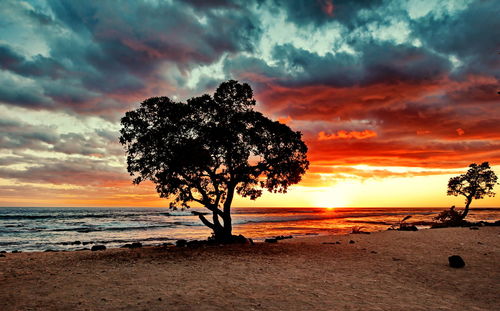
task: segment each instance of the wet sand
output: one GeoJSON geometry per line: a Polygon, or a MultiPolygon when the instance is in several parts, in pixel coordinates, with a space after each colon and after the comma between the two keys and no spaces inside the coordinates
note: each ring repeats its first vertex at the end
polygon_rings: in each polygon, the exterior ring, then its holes
{"type": "Polygon", "coordinates": [[[8,311],[13,310],[495,310],[500,303],[500,227],[482,227],[479,231],[466,228],[433,229],[414,232],[388,231],[366,235],[322,236],[285,240],[275,244],[259,243],[252,245],[217,246],[194,248],[166,248],[114,249],[98,252],[82,251],[74,252],[5,254],[0,259],[0,310],[8,311]],[[463,268],[455,269],[448,266],[448,255],[461,255],[467,265],[463,268]]]}

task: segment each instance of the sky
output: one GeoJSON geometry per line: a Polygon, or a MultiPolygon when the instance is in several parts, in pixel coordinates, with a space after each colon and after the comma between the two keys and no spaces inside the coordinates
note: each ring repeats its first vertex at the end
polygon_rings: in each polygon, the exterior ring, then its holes
{"type": "MultiPolygon", "coordinates": [[[[231,1],[227,0],[141,1],[23,1],[5,0],[0,2],[0,206],[168,206],[168,201],[159,198],[151,184],[134,185],[126,170],[125,151],[118,141],[121,117],[148,97],[165,95],[178,102],[213,91],[223,81],[233,79],[251,84],[258,103],[255,109],[301,132],[309,150],[310,168],[300,184],[293,186],[287,194],[267,194],[255,201],[237,198],[232,206],[333,207],[463,206],[463,199],[445,196],[449,177],[466,172],[468,164],[488,161],[500,175],[500,15],[499,2],[491,0],[435,1],[411,0],[307,0],[231,1]]],[[[500,206],[499,196],[473,202],[472,206],[500,206]]]]}

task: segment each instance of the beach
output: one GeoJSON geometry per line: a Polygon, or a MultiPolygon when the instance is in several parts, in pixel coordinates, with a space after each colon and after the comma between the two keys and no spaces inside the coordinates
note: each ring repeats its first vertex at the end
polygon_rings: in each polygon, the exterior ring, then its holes
{"type": "Polygon", "coordinates": [[[500,303],[500,227],[481,227],[478,231],[465,228],[431,229],[414,232],[387,231],[367,234],[332,235],[289,239],[270,244],[210,246],[192,248],[166,247],[148,247],[137,249],[112,249],[96,252],[92,251],[9,253],[0,258],[0,309],[5,311],[16,310],[494,310],[500,303]],[[449,267],[447,258],[452,255],[460,255],[467,265],[463,268],[457,269],[449,267]]]}

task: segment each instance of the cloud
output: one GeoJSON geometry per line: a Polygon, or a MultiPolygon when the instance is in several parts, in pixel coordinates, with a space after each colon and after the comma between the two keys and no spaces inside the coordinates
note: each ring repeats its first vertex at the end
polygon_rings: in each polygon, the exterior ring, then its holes
{"type": "Polygon", "coordinates": [[[0,167],[0,176],[5,179],[13,179],[19,182],[61,185],[92,186],[102,186],[120,184],[130,184],[130,179],[124,169],[110,166],[103,160],[76,158],[63,160],[45,158],[43,163],[34,164],[24,169],[17,169],[0,167]]]}
{"type": "Polygon", "coordinates": [[[328,140],[349,139],[365,139],[375,137],[377,136],[376,132],[375,132],[371,130],[357,131],[349,131],[341,130],[335,133],[329,134],[328,134],[322,131],[318,133],[318,140],[322,141],[323,140],[328,140]]]}
{"type": "MultiPolygon", "coordinates": [[[[226,53],[252,52],[261,32],[255,15],[246,7],[225,1],[208,2],[202,5],[197,2],[161,2],[157,3],[142,1],[128,2],[86,2],[49,1],[45,7],[45,13],[27,6],[9,4],[2,4],[13,15],[9,18],[14,21],[31,16],[31,23],[38,23],[39,37],[49,49],[43,54],[30,54],[30,48],[23,45],[17,46],[4,42],[0,46],[0,68],[7,72],[29,79],[34,89],[26,95],[13,95],[27,93],[18,88],[13,93],[0,88],[0,98],[4,103],[26,107],[70,110],[83,114],[109,115],[114,111],[121,113],[132,104],[154,95],[173,86],[185,86],[189,70],[203,64],[210,64],[226,53]],[[165,78],[162,72],[179,71],[181,78],[165,78]],[[110,105],[110,99],[122,100],[122,105],[110,105]]],[[[18,31],[25,31],[28,35],[29,27],[8,26],[18,31]]]]}
{"type": "Polygon", "coordinates": [[[0,117],[0,132],[4,133],[0,138],[0,151],[27,151],[25,150],[36,151],[53,152],[71,155],[77,155],[99,157],[104,157],[123,156],[123,151],[118,142],[118,131],[114,132],[103,129],[98,129],[94,132],[89,132],[84,134],[76,133],[59,133],[54,126],[31,125],[16,119],[6,118],[0,117]]]}
{"type": "Polygon", "coordinates": [[[271,5],[275,9],[279,9],[285,11],[288,21],[292,22],[300,26],[304,26],[313,25],[317,27],[320,27],[332,21],[338,21],[353,26],[357,21],[358,14],[360,10],[366,10],[375,9],[380,5],[382,1],[376,0],[332,0],[314,0],[316,1],[300,0],[291,1],[283,0],[274,0],[271,5]]]}
{"type": "Polygon", "coordinates": [[[450,61],[446,58],[423,48],[403,44],[395,45],[389,42],[372,42],[368,41],[358,45],[358,49],[363,51],[361,56],[345,52],[329,53],[323,56],[286,44],[275,47],[273,56],[280,68],[289,68],[289,73],[279,81],[286,86],[298,86],[325,85],[339,87],[346,87],[360,85],[409,83],[422,83],[436,81],[446,75],[450,68],[450,61]]]}
{"type": "Polygon", "coordinates": [[[460,63],[455,72],[457,79],[465,79],[469,74],[493,75],[498,77],[498,72],[500,68],[500,59],[497,54],[498,50],[498,38],[500,26],[500,21],[497,17],[498,13],[498,2],[491,0],[470,2],[466,8],[459,11],[440,13],[431,12],[425,16],[412,21],[412,35],[422,41],[423,45],[446,55],[452,55],[456,57],[460,63]]]}
{"type": "MultiPolygon", "coordinates": [[[[44,184],[60,187],[69,184],[97,196],[99,186],[106,187],[106,201],[114,198],[111,189],[125,198],[129,183],[124,168],[124,152],[117,140],[120,116],[148,97],[163,95],[182,100],[211,91],[223,80],[231,78],[250,83],[258,102],[257,109],[303,133],[308,146],[312,169],[319,166],[350,166],[360,164],[430,168],[420,174],[431,174],[436,169],[464,167],[471,162],[500,162],[500,118],[498,102],[500,62],[497,43],[500,36],[497,4],[493,0],[418,4],[404,1],[303,0],[293,1],[278,0],[250,2],[237,0],[184,1],[0,1],[0,10],[4,13],[0,22],[0,104],[3,114],[0,118],[0,178],[19,183],[40,183],[26,188],[40,194],[44,184]],[[35,112],[45,111],[62,121],[45,125],[35,112]],[[82,122],[78,130],[68,125],[74,118],[82,122]]],[[[368,173],[338,169],[329,173],[337,179],[350,175],[366,178],[373,174],[382,178],[399,174],[384,171],[368,173]]],[[[305,181],[313,186],[322,182],[319,173],[312,172],[305,181]]],[[[21,195],[20,187],[2,192],[6,197],[11,190],[21,195]]],[[[54,191],[54,195],[63,198],[62,192],[54,191]]],[[[151,193],[139,193],[150,199],[151,193]]]]}

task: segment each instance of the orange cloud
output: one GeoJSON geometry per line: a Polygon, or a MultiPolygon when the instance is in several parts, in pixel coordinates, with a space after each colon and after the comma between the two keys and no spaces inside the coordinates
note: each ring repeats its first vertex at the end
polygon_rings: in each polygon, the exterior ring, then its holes
{"type": "Polygon", "coordinates": [[[291,120],[292,122],[292,118],[289,116],[285,117],[280,117],[276,120],[279,122],[284,124],[288,124],[291,120]]]}
{"type": "Polygon", "coordinates": [[[350,131],[350,132],[343,130],[341,130],[335,133],[329,134],[328,134],[322,131],[318,133],[318,140],[322,141],[323,140],[349,139],[365,139],[375,137],[377,136],[376,132],[372,131],[373,130],[355,131],[350,131]]]}
{"type": "Polygon", "coordinates": [[[432,132],[428,130],[417,130],[416,133],[418,135],[422,135],[431,134],[432,132]]]}

